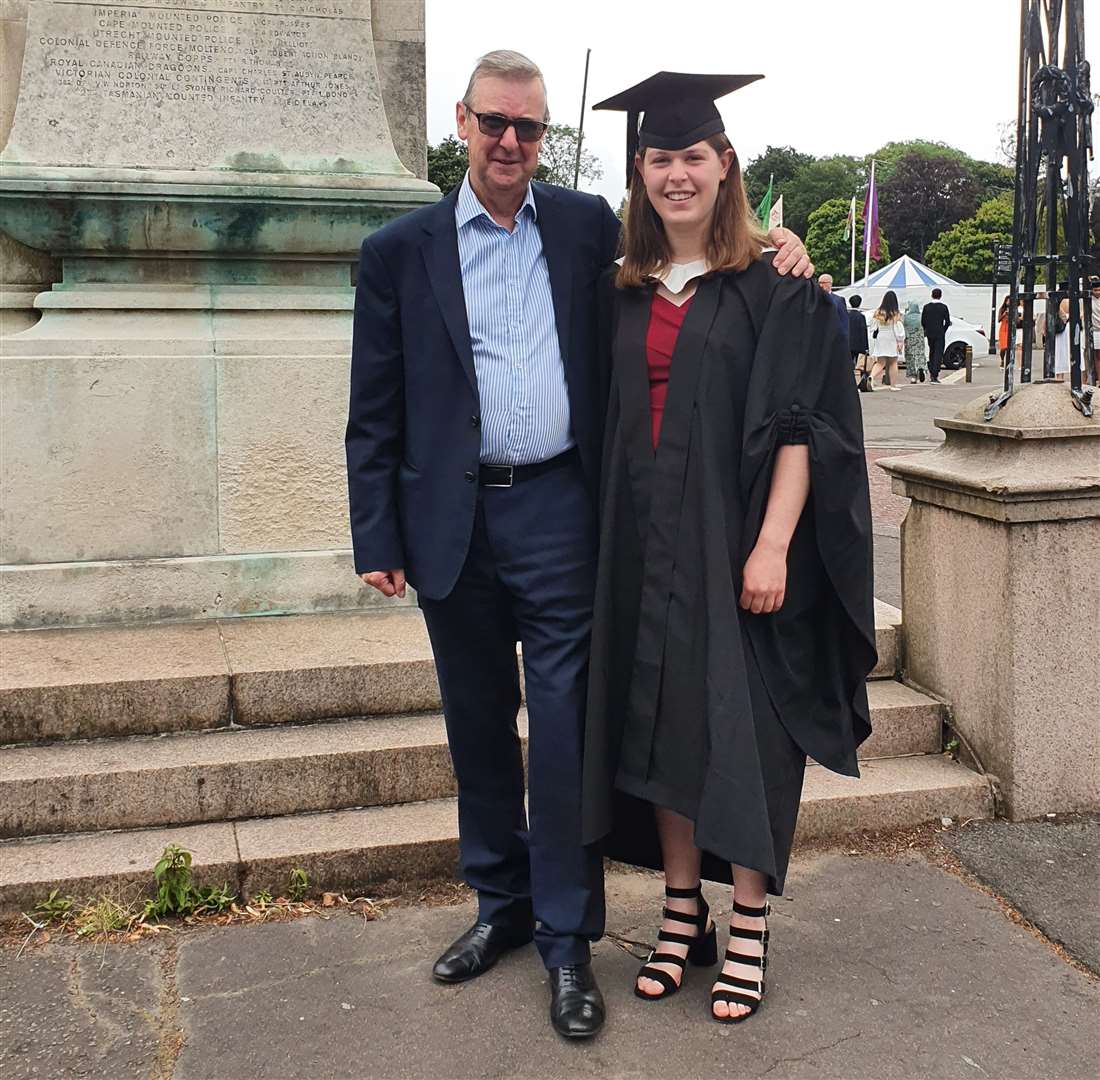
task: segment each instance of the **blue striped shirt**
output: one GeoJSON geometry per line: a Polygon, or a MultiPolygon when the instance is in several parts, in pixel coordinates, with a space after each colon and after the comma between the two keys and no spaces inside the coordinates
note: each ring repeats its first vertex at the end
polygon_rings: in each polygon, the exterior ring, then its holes
{"type": "Polygon", "coordinates": [[[462,280],[480,402],[482,463],[528,464],[549,459],[573,447],[565,372],[557,334],[550,279],[537,220],[537,209],[529,186],[512,233],[495,222],[473,192],[467,172],[459,192],[455,209],[462,280]]]}

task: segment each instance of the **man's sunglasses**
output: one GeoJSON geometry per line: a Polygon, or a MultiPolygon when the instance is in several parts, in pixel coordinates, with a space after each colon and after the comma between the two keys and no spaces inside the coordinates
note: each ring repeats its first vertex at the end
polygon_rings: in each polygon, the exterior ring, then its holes
{"type": "Polygon", "coordinates": [[[479,113],[467,107],[467,111],[477,119],[479,129],[482,134],[494,138],[501,138],[509,127],[514,127],[517,140],[521,142],[532,143],[540,140],[548,128],[548,124],[531,119],[523,118],[514,119],[495,113],[479,113]]]}

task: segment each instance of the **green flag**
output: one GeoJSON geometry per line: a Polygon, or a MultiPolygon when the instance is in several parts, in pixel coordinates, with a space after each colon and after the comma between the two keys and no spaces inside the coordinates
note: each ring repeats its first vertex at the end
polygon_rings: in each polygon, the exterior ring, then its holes
{"type": "Polygon", "coordinates": [[[769,228],[769,223],[773,194],[773,174],[769,176],[769,185],[765,195],[757,209],[757,216],[761,223],[761,226],[766,232],[769,228]]]}

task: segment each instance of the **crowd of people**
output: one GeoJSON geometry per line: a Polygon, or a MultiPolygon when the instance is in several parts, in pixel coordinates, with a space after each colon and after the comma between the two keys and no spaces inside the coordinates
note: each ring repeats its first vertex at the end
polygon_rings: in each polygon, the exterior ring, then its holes
{"type": "MultiPolygon", "coordinates": [[[[1095,276],[1090,279],[1091,316],[1086,321],[1085,304],[1081,304],[1079,324],[1083,329],[1081,351],[1082,379],[1100,386],[1100,277],[1095,276]]],[[[1054,379],[1063,382],[1070,371],[1071,356],[1070,341],[1070,321],[1071,307],[1069,297],[1063,297],[1057,307],[1053,329],[1054,337],[1054,379]]],[[[1047,292],[1039,291],[1036,295],[1037,304],[1034,315],[1031,347],[1044,350],[1050,330],[1046,308],[1047,292]]],[[[998,313],[998,351],[1002,368],[1006,362],[1009,346],[1009,311],[1011,296],[1005,296],[998,313]]],[[[1023,347],[1022,333],[1024,320],[1023,302],[1018,302],[1016,313],[1017,338],[1014,352],[1015,363],[1020,364],[1023,347]]],[[[1068,289],[1068,283],[1063,283],[1063,290],[1068,289]]]]}
{"type": "Polygon", "coordinates": [[[847,338],[857,385],[861,392],[872,392],[878,379],[881,387],[894,391],[899,390],[900,364],[904,361],[909,384],[938,383],[945,349],[947,331],[951,324],[949,308],[942,300],[942,289],[932,289],[930,302],[921,307],[916,300],[909,300],[903,314],[895,291],[887,290],[868,320],[861,309],[861,295],[851,295],[846,313],[843,300],[833,293],[833,277],[823,273],[819,278],[819,285],[838,309],[843,331],[847,338]]]}

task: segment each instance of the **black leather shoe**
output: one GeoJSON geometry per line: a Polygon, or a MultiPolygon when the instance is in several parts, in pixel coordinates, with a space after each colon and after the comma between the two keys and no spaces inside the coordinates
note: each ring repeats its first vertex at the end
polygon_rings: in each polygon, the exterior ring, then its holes
{"type": "Polygon", "coordinates": [[[593,1036],[599,1031],[605,1021],[605,1008],[603,998],[595,979],[590,963],[582,963],[549,969],[551,992],[550,1018],[553,1027],[561,1035],[568,1038],[584,1038],[593,1036]]]}
{"type": "Polygon", "coordinates": [[[436,961],[432,970],[433,978],[444,983],[459,983],[476,977],[491,968],[505,952],[526,944],[533,938],[530,933],[524,936],[506,928],[478,922],[454,942],[436,961]]]}

